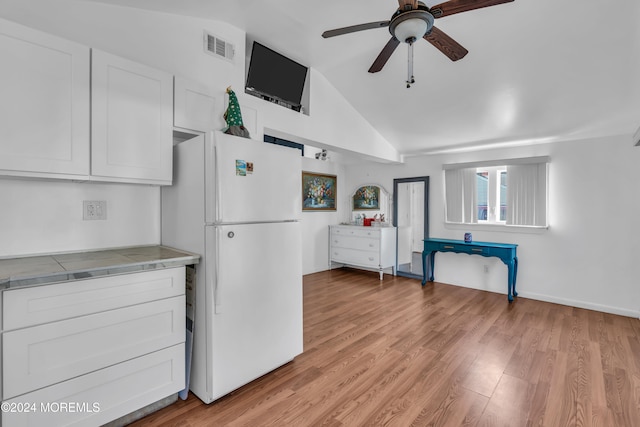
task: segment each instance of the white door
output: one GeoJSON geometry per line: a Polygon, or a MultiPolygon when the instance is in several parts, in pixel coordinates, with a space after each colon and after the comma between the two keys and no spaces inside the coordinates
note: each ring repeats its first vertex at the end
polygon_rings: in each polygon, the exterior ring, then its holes
{"type": "Polygon", "coordinates": [[[91,174],[97,177],[120,178],[124,180],[164,184],[170,184],[172,179],[172,165],[173,143],[172,139],[173,119],[173,82],[170,74],[129,60],[93,49],[92,55],[92,149],[91,174]]]}
{"type": "Polygon", "coordinates": [[[212,181],[216,183],[213,192],[217,193],[217,206],[211,208],[216,211],[207,213],[207,222],[227,223],[232,222],[278,221],[299,218],[301,210],[301,155],[299,150],[228,135],[218,132],[214,132],[216,161],[212,181]]]}
{"type": "Polygon", "coordinates": [[[0,70],[0,170],[22,172],[26,175],[38,176],[37,173],[89,175],[89,132],[90,68],[88,47],[33,30],[4,20],[0,20],[0,57],[3,61],[0,70]]]}
{"type": "Polygon", "coordinates": [[[216,260],[218,264],[213,285],[215,312],[212,317],[211,334],[212,378],[213,400],[239,387],[286,363],[302,352],[303,346],[302,315],[302,269],[300,224],[296,222],[284,223],[232,225],[214,227],[218,242],[216,260]]]}

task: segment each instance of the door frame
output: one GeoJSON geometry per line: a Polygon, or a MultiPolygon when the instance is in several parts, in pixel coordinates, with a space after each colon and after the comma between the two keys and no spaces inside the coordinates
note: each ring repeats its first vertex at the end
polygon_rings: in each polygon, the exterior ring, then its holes
{"type": "MultiPolygon", "coordinates": [[[[420,176],[418,177],[398,178],[393,180],[393,224],[397,230],[398,206],[398,185],[403,183],[422,182],[424,183],[424,237],[422,238],[427,239],[429,236],[429,176],[420,176]]],[[[422,275],[399,271],[398,266],[398,233],[396,233],[396,254],[395,271],[396,275],[401,276],[419,279],[423,279],[422,275]]]]}

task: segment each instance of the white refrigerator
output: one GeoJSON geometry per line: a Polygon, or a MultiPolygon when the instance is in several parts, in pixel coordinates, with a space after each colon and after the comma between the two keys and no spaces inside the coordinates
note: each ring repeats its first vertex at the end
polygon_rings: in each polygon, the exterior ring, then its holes
{"type": "Polygon", "coordinates": [[[162,244],[201,254],[200,264],[196,266],[195,314],[190,390],[206,403],[211,402],[292,360],[303,351],[301,230],[299,220],[301,209],[301,159],[299,150],[227,135],[217,131],[182,142],[174,147],[174,171],[173,186],[162,188],[162,244]]]}

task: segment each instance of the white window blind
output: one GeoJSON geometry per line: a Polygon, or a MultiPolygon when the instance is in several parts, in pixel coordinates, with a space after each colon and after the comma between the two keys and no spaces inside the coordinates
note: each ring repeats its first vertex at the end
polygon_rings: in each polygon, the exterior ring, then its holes
{"type": "MultiPolygon", "coordinates": [[[[469,224],[478,223],[478,214],[479,210],[486,212],[487,206],[479,206],[477,192],[477,173],[480,168],[494,167],[499,166],[506,168],[506,225],[544,227],[548,226],[547,218],[548,200],[547,182],[549,157],[533,157],[529,158],[511,159],[469,163],[451,164],[443,166],[445,177],[445,205],[447,222],[469,224]]],[[[493,200],[500,200],[499,195],[493,195],[493,200]]],[[[500,191],[494,189],[488,191],[500,191]]]]}
{"type": "Polygon", "coordinates": [[[507,165],[507,187],[506,191],[507,209],[507,216],[506,223],[510,225],[543,226],[547,226],[547,186],[546,182],[547,170],[547,163],[534,163],[530,164],[507,165]]]}
{"type": "Polygon", "coordinates": [[[446,217],[448,222],[465,223],[473,223],[477,222],[477,211],[476,168],[462,168],[460,169],[449,169],[445,171],[446,199],[446,217]]]}

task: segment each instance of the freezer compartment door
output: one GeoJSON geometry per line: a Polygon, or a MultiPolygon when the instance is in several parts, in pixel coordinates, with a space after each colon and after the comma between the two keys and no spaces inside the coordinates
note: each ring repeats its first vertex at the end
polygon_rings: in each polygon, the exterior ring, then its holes
{"type": "Polygon", "coordinates": [[[290,361],[303,351],[302,309],[302,271],[300,222],[217,226],[217,267],[214,295],[216,312],[211,318],[212,391],[214,400],[290,361]]]}
{"type": "Polygon", "coordinates": [[[207,221],[211,223],[252,222],[276,221],[300,218],[301,208],[301,158],[299,150],[214,132],[213,137],[215,142],[213,155],[215,159],[214,174],[213,174],[215,198],[214,212],[207,213],[207,221]]]}

